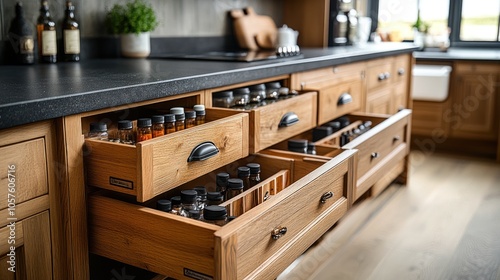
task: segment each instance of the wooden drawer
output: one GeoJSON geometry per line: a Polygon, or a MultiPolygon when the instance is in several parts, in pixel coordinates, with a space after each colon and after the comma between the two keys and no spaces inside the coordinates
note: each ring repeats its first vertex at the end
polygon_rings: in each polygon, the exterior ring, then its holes
{"type": "MultiPolygon", "coordinates": [[[[7,194],[15,195],[15,202],[18,204],[49,193],[46,145],[45,137],[41,137],[32,140],[4,146],[0,147],[0,164],[4,173],[0,177],[0,185],[3,186],[0,190],[0,197],[5,198],[0,200],[0,210],[8,208],[8,198],[12,198],[7,194]],[[9,192],[10,186],[14,186],[15,192],[9,192]]],[[[20,129],[17,133],[21,133],[20,129]]]]}
{"type": "Polygon", "coordinates": [[[362,97],[361,93],[362,89],[362,82],[359,78],[354,80],[351,80],[332,87],[323,89],[319,91],[318,106],[318,124],[323,124],[336,118],[360,109],[362,104],[362,97]]]}
{"type": "Polygon", "coordinates": [[[366,77],[367,81],[367,89],[368,91],[380,88],[391,84],[394,79],[393,74],[393,66],[392,59],[386,58],[385,59],[377,60],[370,62],[369,66],[367,69],[367,73],[366,77]]]}
{"type": "Polygon", "coordinates": [[[278,101],[274,103],[248,110],[227,109],[217,108],[217,110],[236,113],[245,112],[249,114],[250,118],[250,140],[249,147],[250,153],[255,153],[259,151],[291,137],[297,134],[308,130],[316,126],[317,96],[317,92],[306,92],[294,97],[278,101]],[[286,125],[279,125],[288,116],[292,116],[299,121],[286,125]]]}
{"type": "Polygon", "coordinates": [[[207,109],[207,123],[195,127],[131,145],[122,144],[90,139],[85,140],[87,149],[85,158],[88,184],[94,186],[136,196],[137,201],[142,202],[177,186],[216,169],[248,154],[248,114],[229,114],[223,111],[207,109]],[[205,142],[212,152],[217,148],[218,153],[209,158],[204,157],[203,152],[198,160],[189,161],[190,155],[196,151],[202,151],[205,142]]]}
{"type": "MultiPolygon", "coordinates": [[[[158,211],[149,207],[132,203],[101,195],[92,195],[89,200],[91,252],[178,279],[189,279],[192,274],[207,276],[203,279],[261,279],[273,279],[290,264],[342,216],[347,210],[347,191],[352,180],[352,168],[354,151],[344,151],[331,160],[289,159],[257,154],[251,161],[262,158],[269,163],[264,166],[276,169],[289,165],[290,170],[282,170],[239,196],[254,196],[254,191],[267,186],[275,190],[271,198],[247,210],[230,223],[222,227],[158,211]],[[309,168],[307,175],[290,184],[286,174],[309,168]],[[286,233],[273,236],[274,230],[286,228],[286,233]],[[330,198],[320,202],[325,193],[330,198]]],[[[235,197],[230,204],[234,204],[242,197],[235,197]]]]}
{"type": "Polygon", "coordinates": [[[366,66],[364,62],[357,63],[354,63],[339,65],[332,67],[325,68],[296,73],[291,76],[291,88],[296,89],[305,90],[310,89],[314,89],[318,90],[326,86],[330,86],[355,79],[363,79],[364,71],[366,66]]]}
{"type": "Polygon", "coordinates": [[[393,169],[395,165],[402,161],[409,153],[409,147],[411,123],[411,110],[405,109],[392,116],[386,115],[359,113],[348,115],[352,124],[344,129],[316,142],[316,144],[325,145],[339,146],[339,138],[342,132],[357,126],[357,121],[372,121],[373,127],[369,130],[342,147],[344,149],[358,149],[357,162],[357,174],[356,187],[353,192],[354,201],[357,199],[379,180],[385,176],[387,171],[393,169]]]}
{"type": "Polygon", "coordinates": [[[410,63],[411,63],[410,59],[412,59],[410,55],[401,55],[394,58],[394,64],[393,71],[392,75],[394,78],[393,82],[407,82],[409,78],[410,72],[411,74],[410,63]]]}

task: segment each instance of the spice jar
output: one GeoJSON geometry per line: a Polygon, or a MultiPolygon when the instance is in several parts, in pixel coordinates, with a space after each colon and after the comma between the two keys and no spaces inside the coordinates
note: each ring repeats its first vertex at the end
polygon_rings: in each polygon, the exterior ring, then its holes
{"type": "Polygon", "coordinates": [[[194,127],[196,124],[196,112],[194,111],[186,111],[184,115],[185,117],[185,126],[186,130],[188,128],[194,127]]]}
{"type": "Polygon", "coordinates": [[[290,139],[292,140],[288,140],[288,150],[294,152],[303,153],[307,153],[308,141],[309,140],[301,139],[290,139]]]}
{"type": "Polygon", "coordinates": [[[203,211],[203,221],[221,226],[225,225],[227,222],[227,211],[225,207],[214,205],[210,205],[212,206],[207,206],[203,211]]]}
{"type": "Polygon", "coordinates": [[[220,92],[214,92],[212,96],[212,103],[214,107],[231,108],[234,104],[234,102],[233,91],[222,91],[220,92]]]}
{"type": "Polygon", "coordinates": [[[134,144],[133,125],[131,121],[129,120],[120,120],[122,121],[118,121],[118,132],[119,142],[125,144],[134,144]]]}
{"type": "Polygon", "coordinates": [[[137,136],[136,141],[139,142],[147,140],[152,139],[152,122],[151,118],[139,118],[137,121],[137,136]]]}
{"type": "Polygon", "coordinates": [[[162,211],[167,212],[171,212],[172,210],[172,204],[170,200],[165,199],[161,199],[157,201],[156,205],[156,209],[162,211]]]}
{"type": "Polygon", "coordinates": [[[190,217],[189,210],[198,210],[197,203],[196,205],[197,192],[194,190],[182,190],[181,193],[181,205],[180,214],[181,216],[190,217]]]}
{"type": "Polygon", "coordinates": [[[222,193],[217,191],[215,192],[207,192],[207,206],[214,205],[218,205],[224,202],[224,197],[222,193]]]}
{"type": "Polygon", "coordinates": [[[260,183],[261,180],[260,175],[261,171],[260,166],[260,164],[256,163],[248,163],[247,166],[250,170],[250,179],[249,177],[250,182],[250,186],[252,187],[260,183]]]}
{"type": "Polygon", "coordinates": [[[165,134],[169,134],[174,132],[176,131],[175,124],[175,115],[171,114],[168,114],[164,115],[164,120],[165,134]]]}
{"type": "Polygon", "coordinates": [[[175,114],[173,115],[180,114],[184,114],[184,108],[182,107],[174,107],[170,109],[170,114],[175,114]]]}
{"type": "Polygon", "coordinates": [[[173,196],[175,197],[171,197],[170,202],[171,200],[172,209],[171,213],[175,214],[180,215],[181,205],[181,197],[179,196],[173,196]]]}
{"type": "Polygon", "coordinates": [[[205,114],[206,116],[205,106],[201,104],[197,104],[199,105],[194,105],[193,109],[196,113],[196,125],[200,125],[205,123],[205,114]]]}
{"type": "Polygon", "coordinates": [[[200,187],[195,187],[194,189],[197,193],[197,206],[199,210],[200,210],[204,209],[207,203],[207,191],[205,187],[203,186],[198,186],[200,187]]]}
{"type": "Polygon", "coordinates": [[[237,172],[238,178],[242,180],[243,182],[243,189],[246,190],[250,188],[250,168],[246,166],[240,166],[242,167],[238,167],[237,172]]]}
{"type": "Polygon", "coordinates": [[[185,129],[185,114],[183,113],[181,114],[175,114],[175,127],[176,131],[180,131],[185,129]]]}
{"type": "Polygon", "coordinates": [[[307,154],[316,155],[316,151],[315,144],[312,142],[308,142],[307,147],[307,154]]]}
{"type": "Polygon", "coordinates": [[[162,136],[165,134],[164,120],[164,116],[162,115],[154,115],[156,116],[152,116],[152,120],[153,124],[152,129],[153,138],[157,137],[162,136]]]}
{"type": "Polygon", "coordinates": [[[266,97],[266,88],[264,84],[256,84],[258,85],[253,85],[249,87],[250,93],[250,103],[259,103],[265,99],[266,97]]]}
{"type": "Polygon", "coordinates": [[[221,192],[225,197],[226,189],[227,191],[228,180],[230,176],[228,173],[223,172],[216,174],[216,191],[221,192]]]}
{"type": "Polygon", "coordinates": [[[96,123],[91,123],[90,126],[90,130],[87,136],[87,138],[95,138],[99,140],[103,140],[107,141],[108,139],[108,134],[107,127],[106,123],[100,122],[96,123]]]}
{"type": "Polygon", "coordinates": [[[228,184],[226,192],[226,200],[228,200],[234,197],[235,197],[243,192],[244,186],[243,181],[240,179],[234,178],[230,178],[232,179],[228,179],[228,184]]]}
{"type": "Polygon", "coordinates": [[[278,92],[281,87],[280,83],[278,82],[273,82],[269,83],[266,83],[265,86],[266,90],[265,91],[266,95],[266,99],[276,100],[279,96],[279,92],[278,92]]]}
{"type": "Polygon", "coordinates": [[[234,102],[234,106],[232,107],[240,108],[244,107],[249,103],[250,95],[250,89],[248,88],[241,88],[233,90],[234,102]]]}

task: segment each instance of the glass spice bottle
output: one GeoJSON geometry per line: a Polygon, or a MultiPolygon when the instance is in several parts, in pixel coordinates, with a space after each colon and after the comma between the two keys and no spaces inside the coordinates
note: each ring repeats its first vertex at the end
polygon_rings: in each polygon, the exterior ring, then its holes
{"type": "Polygon", "coordinates": [[[169,134],[174,132],[176,131],[175,124],[175,115],[173,114],[168,114],[164,115],[164,120],[165,134],[169,134]]]}
{"type": "Polygon", "coordinates": [[[100,122],[96,123],[91,123],[90,126],[90,130],[87,136],[87,138],[95,138],[99,140],[102,140],[107,141],[109,136],[108,134],[107,127],[106,123],[100,122]]]}
{"type": "Polygon", "coordinates": [[[139,142],[147,140],[152,139],[152,122],[151,118],[139,118],[137,121],[137,136],[136,141],[139,142]]]}
{"type": "Polygon", "coordinates": [[[194,190],[182,190],[181,193],[181,204],[180,215],[186,217],[190,217],[189,211],[192,210],[198,210],[196,200],[197,196],[197,192],[194,190]]]}
{"type": "Polygon", "coordinates": [[[245,166],[240,166],[242,167],[238,167],[237,172],[237,177],[243,181],[243,189],[246,190],[250,188],[250,168],[245,166]]]}
{"type": "Polygon", "coordinates": [[[244,192],[243,188],[244,189],[243,181],[241,179],[235,178],[230,178],[232,179],[228,179],[228,184],[226,192],[226,200],[228,200],[244,192]]]}
{"type": "Polygon", "coordinates": [[[180,114],[184,114],[185,112],[183,107],[172,107],[170,110],[170,114],[175,114],[173,115],[180,114]]]}
{"type": "Polygon", "coordinates": [[[227,224],[227,211],[225,207],[215,205],[211,205],[206,207],[203,212],[203,221],[221,226],[227,224]]]}
{"type": "Polygon", "coordinates": [[[152,129],[152,134],[153,138],[160,137],[158,136],[163,136],[165,133],[164,120],[164,116],[162,115],[156,115],[152,116],[152,124],[153,122],[152,129]]]}
{"type": "Polygon", "coordinates": [[[185,129],[185,114],[183,113],[181,114],[175,114],[175,125],[176,131],[180,131],[185,129]]]}
{"type": "Polygon", "coordinates": [[[171,212],[172,210],[172,204],[170,200],[165,199],[161,199],[156,202],[156,209],[165,212],[171,212]]]}
{"type": "Polygon", "coordinates": [[[196,220],[200,220],[201,218],[202,211],[200,210],[191,210],[187,211],[189,212],[189,217],[196,220]]]}
{"type": "Polygon", "coordinates": [[[230,176],[228,173],[223,172],[216,174],[216,191],[221,192],[224,197],[227,189],[228,180],[230,176]]]}
{"type": "Polygon", "coordinates": [[[199,210],[203,210],[205,207],[207,203],[207,191],[205,187],[203,186],[199,186],[194,188],[194,189],[197,193],[197,199],[196,197],[197,202],[197,206],[199,210]]]}
{"type": "Polygon", "coordinates": [[[290,139],[292,140],[288,140],[288,150],[294,152],[303,153],[307,153],[307,148],[308,140],[304,139],[290,139]]]}
{"type": "Polygon", "coordinates": [[[194,111],[186,111],[184,115],[185,115],[185,126],[186,130],[188,128],[194,127],[196,124],[196,112],[194,111]]]}
{"type": "Polygon", "coordinates": [[[256,163],[248,163],[247,166],[248,167],[250,168],[250,179],[249,177],[250,183],[250,187],[252,187],[260,183],[261,180],[260,175],[261,171],[260,164],[256,163]]]}
{"type": "Polygon", "coordinates": [[[172,209],[171,213],[175,214],[180,215],[181,205],[181,197],[179,196],[174,196],[173,198],[172,196],[170,200],[172,205],[172,209]]]}
{"type": "Polygon", "coordinates": [[[222,193],[217,191],[215,192],[207,192],[207,206],[214,205],[218,205],[224,202],[224,197],[222,193]]]}
{"type": "Polygon", "coordinates": [[[196,125],[200,125],[205,123],[205,114],[206,116],[205,106],[201,104],[197,104],[199,105],[194,105],[193,109],[196,113],[196,125]]]}
{"type": "Polygon", "coordinates": [[[122,121],[118,121],[118,134],[119,142],[125,144],[134,144],[133,125],[131,121],[129,120],[120,120],[122,121]]]}

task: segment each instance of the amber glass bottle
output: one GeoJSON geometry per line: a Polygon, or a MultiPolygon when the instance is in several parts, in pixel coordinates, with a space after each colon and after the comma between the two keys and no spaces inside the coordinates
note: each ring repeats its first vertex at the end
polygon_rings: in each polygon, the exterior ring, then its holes
{"type": "Polygon", "coordinates": [[[38,49],[39,61],[46,63],[57,63],[57,45],[56,26],[55,22],[51,19],[49,8],[48,1],[44,0],[41,2],[40,15],[37,21],[37,31],[38,49]]]}
{"type": "Polygon", "coordinates": [[[75,62],[80,60],[80,35],[79,24],[75,17],[74,12],[75,8],[71,1],[67,1],[66,6],[65,15],[62,26],[63,46],[63,61],[71,61],[75,62]]]}

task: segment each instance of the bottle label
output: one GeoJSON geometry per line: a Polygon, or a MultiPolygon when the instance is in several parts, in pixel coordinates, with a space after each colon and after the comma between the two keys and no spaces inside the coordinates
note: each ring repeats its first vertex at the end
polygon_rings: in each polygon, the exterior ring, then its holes
{"type": "Polygon", "coordinates": [[[67,54],[80,54],[80,30],[64,30],[64,53],[67,54]]]}
{"type": "Polygon", "coordinates": [[[32,36],[24,36],[20,38],[19,43],[19,53],[22,54],[33,54],[34,48],[34,41],[32,36]]]}
{"type": "Polygon", "coordinates": [[[56,31],[54,30],[46,30],[42,31],[42,55],[55,55],[57,54],[57,50],[56,31]]]}

